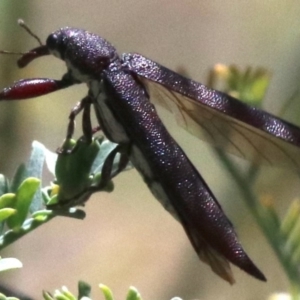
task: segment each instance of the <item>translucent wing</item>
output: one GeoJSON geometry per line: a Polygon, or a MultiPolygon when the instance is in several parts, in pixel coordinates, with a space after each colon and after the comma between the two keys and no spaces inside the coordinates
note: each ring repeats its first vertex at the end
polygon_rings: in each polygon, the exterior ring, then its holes
{"type": "Polygon", "coordinates": [[[204,85],[184,77],[173,71],[162,66],[157,63],[138,54],[124,54],[123,59],[124,63],[141,81],[146,86],[152,102],[162,106],[174,114],[178,124],[194,135],[226,151],[255,162],[288,167],[296,169],[300,169],[300,128],[257,108],[248,105],[225,94],[209,88],[204,85]]]}

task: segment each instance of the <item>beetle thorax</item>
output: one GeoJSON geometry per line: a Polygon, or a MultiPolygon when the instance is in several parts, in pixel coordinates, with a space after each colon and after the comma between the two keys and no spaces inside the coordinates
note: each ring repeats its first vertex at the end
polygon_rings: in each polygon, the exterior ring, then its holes
{"type": "Polygon", "coordinates": [[[118,57],[116,50],[109,42],[99,36],[84,30],[73,28],[66,27],[52,33],[48,38],[46,43],[49,49],[49,52],[55,56],[65,61],[69,72],[72,77],[78,81],[82,82],[86,82],[94,79],[98,79],[104,69],[106,68],[114,61],[119,58],[118,57]]]}

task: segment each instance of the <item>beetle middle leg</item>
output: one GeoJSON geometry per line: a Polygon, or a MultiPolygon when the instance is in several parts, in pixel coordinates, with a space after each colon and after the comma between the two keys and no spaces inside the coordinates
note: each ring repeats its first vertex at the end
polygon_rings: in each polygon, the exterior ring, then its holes
{"type": "MultiPolygon", "coordinates": [[[[125,169],[129,161],[129,157],[130,145],[126,144],[119,144],[110,153],[106,158],[103,165],[101,175],[101,179],[99,183],[96,188],[97,189],[105,186],[112,178],[116,176],[125,169]],[[115,157],[119,152],[120,158],[118,168],[115,170],[113,170],[113,165],[115,157]]],[[[69,121],[67,131],[67,139],[71,139],[74,133],[75,129],[75,119],[78,114],[82,111],[82,125],[83,135],[82,137],[88,144],[92,142],[93,135],[100,130],[101,130],[101,126],[99,125],[93,129],[91,119],[91,106],[93,102],[91,97],[88,95],[79,102],[76,105],[71,111],[69,117],[69,121]]],[[[71,150],[66,150],[58,149],[59,153],[65,153],[67,154],[71,152],[76,151],[76,146],[71,150]]]]}
{"type": "Polygon", "coordinates": [[[90,113],[90,107],[92,103],[92,98],[88,95],[85,97],[73,107],[69,116],[69,121],[67,130],[67,134],[66,139],[71,139],[74,133],[75,129],[75,119],[78,114],[82,111],[83,111],[82,124],[83,134],[85,138],[89,141],[91,141],[93,133],[91,122],[90,113]]]}
{"type": "MultiPolygon", "coordinates": [[[[92,104],[92,98],[88,95],[87,95],[73,107],[69,115],[69,120],[67,128],[66,140],[70,140],[73,136],[75,131],[75,120],[81,111],[82,113],[82,128],[83,134],[82,139],[84,139],[87,143],[91,143],[92,142],[93,134],[101,130],[100,126],[93,128],[91,122],[91,118],[90,114],[91,114],[90,108],[92,104]]],[[[74,149],[68,150],[60,148],[58,148],[56,152],[60,154],[67,154],[76,150],[76,146],[74,149]]]]}
{"type": "Polygon", "coordinates": [[[129,161],[130,144],[119,144],[112,150],[106,158],[103,165],[101,173],[101,179],[99,183],[96,188],[99,189],[105,187],[112,178],[113,178],[123,171],[126,167],[129,161]],[[113,166],[114,160],[116,156],[119,152],[120,158],[118,166],[117,170],[113,170],[113,166]]]}

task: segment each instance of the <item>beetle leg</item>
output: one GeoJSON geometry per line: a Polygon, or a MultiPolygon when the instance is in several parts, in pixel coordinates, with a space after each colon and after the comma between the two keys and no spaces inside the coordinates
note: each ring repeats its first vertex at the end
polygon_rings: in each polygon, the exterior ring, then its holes
{"type": "Polygon", "coordinates": [[[93,104],[92,97],[88,95],[80,101],[76,105],[71,111],[70,115],[69,116],[69,122],[67,132],[67,137],[65,138],[69,139],[73,136],[75,128],[75,119],[78,114],[82,111],[83,111],[82,121],[82,125],[83,135],[86,140],[90,142],[92,141],[92,135],[101,130],[101,126],[99,125],[94,128],[92,127],[91,120],[91,116],[90,109],[92,102],[93,104]]]}
{"type": "Polygon", "coordinates": [[[126,144],[118,144],[115,149],[111,151],[109,155],[106,158],[102,168],[101,175],[101,179],[99,183],[96,188],[97,189],[101,188],[106,186],[109,181],[114,177],[116,176],[125,169],[129,161],[129,148],[130,146],[126,144]],[[113,171],[113,163],[117,153],[121,154],[119,164],[117,170],[113,171]]]}
{"type": "Polygon", "coordinates": [[[87,140],[91,140],[93,133],[90,116],[90,108],[92,101],[91,97],[89,95],[85,97],[73,107],[69,116],[69,120],[66,139],[67,138],[68,139],[72,138],[73,135],[75,130],[75,119],[78,114],[82,111],[83,111],[82,126],[84,136],[87,140]]]}
{"type": "MultiPolygon", "coordinates": [[[[90,108],[92,103],[92,98],[88,95],[87,95],[73,107],[69,115],[69,121],[68,125],[67,130],[66,140],[71,139],[74,133],[75,129],[75,119],[80,112],[83,111],[82,120],[82,125],[83,135],[82,140],[83,138],[86,142],[88,144],[92,142],[93,134],[102,129],[101,128],[100,126],[95,127],[97,128],[93,128],[92,129],[90,108]]],[[[68,150],[60,148],[55,151],[60,154],[64,154],[62,153],[68,154],[76,150],[76,145],[73,149],[69,150],[68,150]]]]}
{"type": "Polygon", "coordinates": [[[48,78],[38,78],[24,79],[17,81],[10,86],[3,89],[0,93],[0,100],[21,100],[40,96],[48,94],[68,87],[76,83],[66,76],[62,78],[62,80],[56,80],[48,78]]]}

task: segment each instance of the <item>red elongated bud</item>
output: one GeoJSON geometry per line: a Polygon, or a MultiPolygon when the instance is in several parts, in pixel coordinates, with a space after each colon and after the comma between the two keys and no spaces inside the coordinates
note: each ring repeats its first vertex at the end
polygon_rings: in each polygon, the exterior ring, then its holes
{"type": "Polygon", "coordinates": [[[19,100],[31,98],[41,96],[53,92],[62,88],[62,84],[61,81],[45,78],[36,78],[34,79],[25,79],[17,81],[12,85],[3,89],[0,93],[0,100],[19,100]]]}

